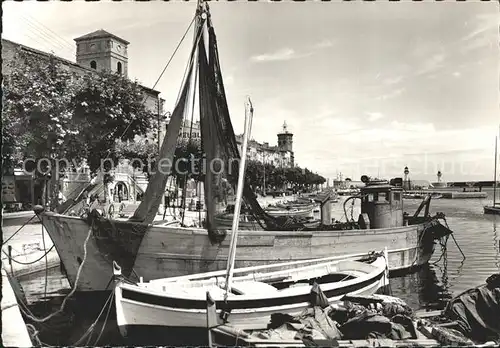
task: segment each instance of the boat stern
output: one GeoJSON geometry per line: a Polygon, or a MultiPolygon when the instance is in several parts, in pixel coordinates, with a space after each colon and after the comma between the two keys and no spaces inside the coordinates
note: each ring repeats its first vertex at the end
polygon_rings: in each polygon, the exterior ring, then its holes
{"type": "Polygon", "coordinates": [[[128,325],[126,318],[124,314],[123,304],[122,289],[124,283],[124,279],[121,272],[121,268],[113,261],[113,274],[115,283],[114,292],[115,303],[116,313],[116,319],[120,334],[124,337],[127,337],[128,333],[127,327],[128,325]]]}

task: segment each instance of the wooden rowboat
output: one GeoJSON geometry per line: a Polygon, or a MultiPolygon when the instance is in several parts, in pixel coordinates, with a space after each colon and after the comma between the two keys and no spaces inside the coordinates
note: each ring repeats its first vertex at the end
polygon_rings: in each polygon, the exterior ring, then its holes
{"type": "MultiPolygon", "coordinates": [[[[234,270],[231,293],[224,302],[225,271],[222,271],[156,280],[145,283],[131,284],[125,281],[119,281],[115,288],[115,298],[118,325],[122,334],[126,337],[153,330],[181,327],[186,328],[206,328],[206,292],[209,291],[217,306],[219,312],[227,312],[227,322],[236,327],[244,330],[253,329],[264,329],[269,322],[271,314],[278,312],[291,315],[297,315],[309,306],[312,280],[316,282],[331,303],[340,300],[345,294],[372,295],[380,288],[388,285],[387,254],[379,253],[374,255],[337,257],[246,268],[234,270]]],[[[225,322],[219,317],[221,325],[225,322]]]]}

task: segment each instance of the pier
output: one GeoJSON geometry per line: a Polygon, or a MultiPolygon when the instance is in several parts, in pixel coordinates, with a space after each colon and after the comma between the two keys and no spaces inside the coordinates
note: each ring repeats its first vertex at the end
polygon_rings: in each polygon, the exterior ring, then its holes
{"type": "Polygon", "coordinates": [[[409,190],[405,191],[406,194],[425,195],[429,194],[434,195],[440,195],[444,199],[484,199],[488,197],[487,192],[472,191],[438,190],[409,190]]]}
{"type": "Polygon", "coordinates": [[[2,318],[2,338],[3,346],[8,347],[31,347],[33,346],[25,323],[20,311],[17,300],[6,271],[2,267],[2,298],[1,302],[2,318]]]}

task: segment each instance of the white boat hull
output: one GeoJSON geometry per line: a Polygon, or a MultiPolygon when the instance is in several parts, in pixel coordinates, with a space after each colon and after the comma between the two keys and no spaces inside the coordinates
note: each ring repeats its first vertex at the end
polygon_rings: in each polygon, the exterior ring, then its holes
{"type": "Polygon", "coordinates": [[[272,216],[283,216],[306,217],[312,215],[314,207],[310,207],[306,208],[302,208],[280,209],[265,209],[266,213],[272,216]]]}
{"type": "MultiPolygon", "coordinates": [[[[115,295],[117,301],[120,301],[120,310],[117,306],[117,321],[121,334],[127,337],[127,328],[130,326],[152,326],[169,328],[180,327],[189,327],[206,328],[206,309],[192,310],[174,308],[155,305],[151,305],[123,298],[121,289],[117,288],[115,295]]],[[[266,328],[271,319],[271,315],[275,313],[288,314],[292,316],[300,314],[306,308],[310,306],[306,301],[292,306],[279,306],[266,308],[259,312],[244,310],[232,311],[230,315],[230,324],[235,327],[246,330],[262,329],[266,328]]],[[[349,294],[366,295],[373,295],[383,284],[377,282],[349,294]]],[[[339,301],[345,294],[329,298],[330,303],[339,301]]],[[[217,310],[218,315],[221,310],[217,310]]]]}
{"type": "MultiPolygon", "coordinates": [[[[314,231],[250,231],[240,230],[238,238],[238,250],[235,267],[240,268],[281,262],[302,260],[349,254],[364,254],[369,250],[380,250],[387,246],[389,253],[389,268],[392,272],[419,266],[428,262],[434,251],[434,239],[431,233],[426,232],[427,223],[403,227],[370,230],[314,231]]],[[[206,230],[202,229],[150,226],[143,237],[136,251],[128,249],[132,243],[124,243],[121,249],[109,251],[99,246],[104,238],[97,231],[93,233],[87,245],[87,256],[77,286],[78,291],[96,291],[109,290],[109,282],[113,272],[112,261],[118,262],[124,270],[124,275],[135,279],[134,274],[141,276],[147,281],[154,279],[226,269],[231,234],[230,230],[220,243],[211,243],[206,230]],[[132,263],[128,272],[124,266],[128,262],[132,263]]],[[[74,285],[79,266],[84,258],[84,243],[90,228],[86,221],[80,218],[49,213],[43,213],[42,219],[64,265],[70,283],[74,285]]],[[[131,223],[114,221],[115,227],[130,228],[131,223]]]]}
{"type": "Polygon", "coordinates": [[[273,314],[287,314],[293,316],[298,315],[310,306],[312,285],[306,283],[299,286],[280,290],[258,280],[272,278],[277,275],[284,275],[286,279],[304,280],[336,274],[341,280],[325,282],[319,286],[331,305],[346,295],[372,295],[380,288],[388,285],[385,256],[380,256],[372,263],[335,261],[302,267],[292,264],[283,265],[284,270],[273,272],[259,269],[234,278],[234,286],[244,291],[241,295],[231,294],[226,303],[223,298],[224,292],[220,286],[214,286],[216,277],[203,277],[207,280],[202,281],[195,279],[205,276],[181,277],[185,280],[171,279],[159,280],[139,285],[119,282],[115,289],[115,300],[117,315],[117,323],[123,336],[133,336],[133,331],[148,332],[148,329],[207,328],[206,291],[210,292],[216,303],[218,324],[225,324],[220,317],[221,310],[228,312],[227,323],[236,328],[243,330],[252,330],[265,329],[270,322],[273,314]],[[244,280],[256,278],[257,282],[244,280]],[[346,275],[355,277],[345,280],[346,275]]]}

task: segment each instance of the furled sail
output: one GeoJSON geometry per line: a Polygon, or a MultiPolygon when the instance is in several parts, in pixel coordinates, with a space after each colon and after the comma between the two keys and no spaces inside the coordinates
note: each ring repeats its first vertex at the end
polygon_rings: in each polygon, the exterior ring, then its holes
{"type": "Polygon", "coordinates": [[[149,181],[146,191],[140,204],[136,210],[131,220],[148,224],[152,223],[164,196],[164,193],[168,178],[170,176],[179,132],[183,119],[189,103],[189,95],[190,91],[193,87],[189,82],[194,71],[197,67],[194,60],[196,47],[202,32],[202,27],[203,21],[196,29],[195,43],[193,46],[188,64],[188,72],[183,82],[180,96],[173,111],[169,125],[160,150],[158,160],[153,167],[153,173],[149,181]]]}
{"type": "MultiPolygon", "coordinates": [[[[203,147],[206,156],[205,199],[207,208],[206,223],[209,234],[214,235],[217,229],[214,216],[218,213],[217,208],[223,199],[223,178],[228,180],[233,187],[237,186],[240,156],[235,135],[230,118],[222,76],[217,46],[216,36],[209,15],[207,19],[208,35],[208,52],[205,51],[205,40],[200,40],[198,50],[200,109],[201,128],[203,147]]],[[[253,215],[262,228],[269,230],[298,229],[303,228],[303,224],[295,222],[293,218],[278,218],[268,215],[259,204],[256,196],[251,189],[249,183],[245,182],[243,194],[245,208],[253,215]]]]}
{"type": "MultiPolygon", "coordinates": [[[[211,236],[218,230],[214,218],[224,208],[227,201],[227,182],[233,189],[237,186],[240,156],[235,135],[230,118],[222,76],[215,32],[212,25],[208,8],[208,4],[204,3],[197,10],[197,22],[195,40],[188,64],[188,72],[181,89],[181,93],[173,112],[159,155],[159,160],[155,167],[142,201],[131,220],[149,224],[153,221],[163,197],[167,180],[170,175],[180,128],[185,114],[189,111],[189,97],[196,87],[189,82],[197,71],[199,75],[198,85],[202,146],[206,159],[204,187],[205,192],[206,220],[206,226],[211,236]]],[[[273,217],[267,214],[257,202],[257,198],[251,189],[249,183],[245,182],[243,195],[244,199],[244,207],[252,214],[263,229],[271,230],[296,229],[304,228],[301,223],[296,223],[292,217],[285,218],[273,217]]]]}

